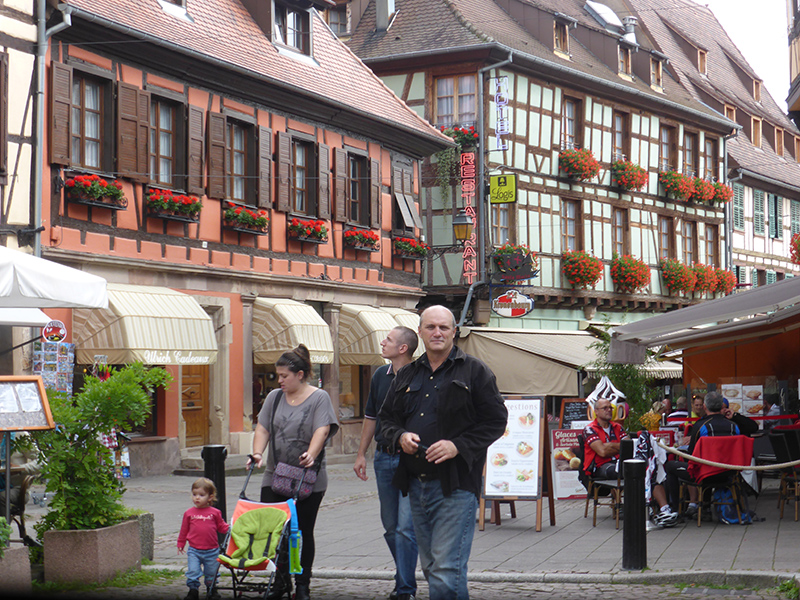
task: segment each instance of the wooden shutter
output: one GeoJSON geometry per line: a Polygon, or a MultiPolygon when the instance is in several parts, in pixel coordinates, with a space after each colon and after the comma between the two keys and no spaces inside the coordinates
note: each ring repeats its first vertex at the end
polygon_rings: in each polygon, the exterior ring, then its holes
{"type": "Polygon", "coordinates": [[[754,233],[762,236],[765,232],[764,192],[761,190],[754,190],[754,233]]]}
{"type": "Polygon", "coordinates": [[[393,193],[403,193],[403,177],[402,179],[403,172],[401,167],[396,166],[393,167],[392,180],[393,193]]]}
{"type": "Polygon", "coordinates": [[[139,100],[138,96],[139,88],[121,81],[118,85],[117,100],[117,169],[120,175],[131,178],[139,173],[137,140],[139,132],[139,100]]]}
{"type": "Polygon", "coordinates": [[[71,132],[71,106],[72,79],[73,73],[71,67],[57,62],[51,62],[51,109],[50,132],[50,163],[65,166],[70,166],[71,148],[70,140],[71,132]]]}
{"type": "Polygon", "coordinates": [[[204,112],[201,108],[194,106],[189,106],[188,114],[187,157],[187,178],[186,189],[187,193],[199,195],[203,194],[204,189],[203,184],[203,165],[204,149],[203,120],[204,112]]]}
{"type": "Polygon", "coordinates": [[[343,222],[347,220],[346,194],[347,180],[347,152],[339,147],[334,150],[334,166],[335,174],[334,187],[335,193],[334,204],[334,217],[336,221],[343,222]]]}
{"type": "Polygon", "coordinates": [[[331,218],[330,180],[330,147],[323,144],[318,144],[318,174],[319,178],[318,193],[318,218],[327,220],[331,218]]]}
{"type": "Polygon", "coordinates": [[[277,137],[278,182],[277,183],[277,210],[283,212],[290,212],[291,208],[290,197],[290,173],[292,161],[291,152],[292,143],[291,136],[285,132],[278,132],[277,137]]]}
{"type": "Polygon", "coordinates": [[[138,120],[137,137],[137,161],[138,167],[133,179],[142,182],[146,182],[150,179],[149,168],[149,149],[150,141],[149,130],[150,108],[150,93],[146,91],[139,89],[137,93],[138,120]]]}
{"type": "Polygon", "coordinates": [[[370,227],[380,229],[381,225],[380,213],[381,197],[381,186],[382,188],[380,162],[374,159],[370,161],[370,227]]]}
{"type": "Polygon", "coordinates": [[[259,174],[258,197],[258,206],[262,208],[272,208],[271,191],[272,155],[272,131],[264,127],[259,127],[259,174]]]}
{"type": "Polygon", "coordinates": [[[208,136],[208,197],[220,199],[226,197],[226,171],[225,167],[226,147],[226,136],[227,120],[223,114],[208,112],[208,126],[207,130],[208,136]]]}

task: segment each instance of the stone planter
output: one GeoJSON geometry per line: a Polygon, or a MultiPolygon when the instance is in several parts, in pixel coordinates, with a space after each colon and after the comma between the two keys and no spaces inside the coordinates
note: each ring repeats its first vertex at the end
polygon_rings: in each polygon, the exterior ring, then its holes
{"type": "Polygon", "coordinates": [[[140,539],[140,526],[138,520],[129,520],[114,526],[90,530],[60,531],[49,531],[44,534],[44,573],[46,582],[76,583],[102,583],[111,579],[118,574],[134,569],[141,570],[142,547],[140,539]]]}
{"type": "Polygon", "coordinates": [[[31,567],[28,548],[25,546],[14,546],[5,549],[3,558],[0,561],[0,582],[2,582],[0,595],[7,595],[10,597],[17,597],[26,596],[32,592],[32,582],[31,567]]]}
{"type": "Polygon", "coordinates": [[[154,514],[147,512],[131,516],[130,520],[137,522],[139,527],[139,534],[141,545],[141,559],[152,561],[154,557],[154,514]]]}

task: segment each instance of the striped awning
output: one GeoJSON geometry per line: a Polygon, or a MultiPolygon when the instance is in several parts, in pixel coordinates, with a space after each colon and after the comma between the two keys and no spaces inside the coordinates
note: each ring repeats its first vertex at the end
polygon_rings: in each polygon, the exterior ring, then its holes
{"type": "Polygon", "coordinates": [[[339,363],[347,365],[373,365],[380,366],[387,363],[381,356],[381,350],[380,343],[393,328],[397,326],[398,322],[391,314],[379,308],[366,305],[342,304],[339,319],[339,363]]]}
{"type": "Polygon", "coordinates": [[[217,357],[217,344],[212,320],[193,296],[167,288],[119,284],[108,284],[108,309],[77,309],[73,311],[73,337],[76,344],[76,363],[81,364],[93,364],[96,356],[106,356],[109,364],[122,364],[137,362],[152,365],[203,365],[215,362],[217,357]]]}
{"type": "MultiPolygon", "coordinates": [[[[400,325],[410,328],[416,333],[419,328],[419,315],[414,312],[399,308],[389,307],[382,307],[383,310],[391,314],[400,325]]],[[[422,355],[425,350],[421,340],[418,340],[418,346],[413,356],[415,359],[422,355]]]]}
{"type": "Polygon", "coordinates": [[[288,299],[264,298],[256,298],[253,310],[253,348],[254,362],[258,364],[274,364],[281,354],[296,347],[302,343],[309,349],[312,364],[329,364],[333,362],[334,350],[329,326],[312,306],[288,299]]]}

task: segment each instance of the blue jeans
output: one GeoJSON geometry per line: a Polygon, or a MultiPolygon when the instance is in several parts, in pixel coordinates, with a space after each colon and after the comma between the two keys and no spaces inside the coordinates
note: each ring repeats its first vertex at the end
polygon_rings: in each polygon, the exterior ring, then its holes
{"type": "Polygon", "coordinates": [[[211,587],[216,579],[219,564],[216,560],[220,553],[219,548],[204,550],[196,549],[188,546],[187,552],[188,562],[188,566],[186,574],[187,582],[187,586],[191,589],[199,589],[201,572],[203,573],[206,587],[211,587]]]}
{"type": "Polygon", "coordinates": [[[409,495],[420,560],[429,588],[429,600],[468,600],[467,577],[467,567],[473,539],[478,501],[473,493],[463,490],[455,490],[448,498],[443,495],[440,482],[436,480],[423,482],[416,479],[409,479],[409,495]]]}
{"type": "Polygon", "coordinates": [[[410,506],[409,497],[403,497],[400,491],[392,485],[392,479],[399,463],[399,454],[391,454],[375,449],[374,466],[380,504],[380,516],[385,531],[384,537],[396,564],[395,587],[398,594],[416,594],[417,587],[415,576],[418,552],[410,506]]]}

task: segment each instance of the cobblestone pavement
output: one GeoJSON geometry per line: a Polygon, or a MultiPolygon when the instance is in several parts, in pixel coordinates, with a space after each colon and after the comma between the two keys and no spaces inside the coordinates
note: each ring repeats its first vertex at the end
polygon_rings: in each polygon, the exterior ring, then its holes
{"type": "MultiPolygon", "coordinates": [[[[471,599],[476,600],[514,600],[519,599],[552,600],[595,600],[599,598],[613,598],[617,600],[628,600],[680,598],[690,600],[725,598],[745,598],[749,600],[776,599],[781,597],[775,588],[762,590],[708,588],[703,586],[691,587],[680,587],[672,585],[573,584],[513,583],[488,583],[474,582],[469,585],[471,599]]],[[[390,582],[360,579],[317,579],[312,580],[311,595],[314,600],[385,600],[388,596],[390,582]]],[[[182,600],[187,591],[181,579],[173,583],[145,586],[134,589],[107,589],[79,594],[81,599],[99,599],[104,598],[150,600],[182,600]]],[[[69,594],[48,594],[35,597],[68,598],[69,594]]],[[[422,585],[417,598],[427,600],[427,591],[422,585]]],[[[223,600],[233,597],[230,591],[222,591],[223,600]]]]}

